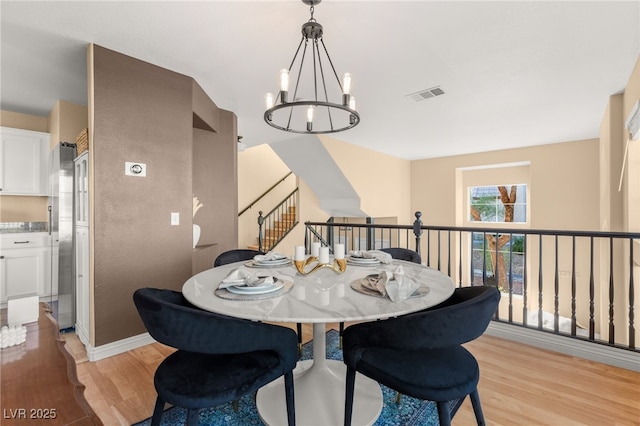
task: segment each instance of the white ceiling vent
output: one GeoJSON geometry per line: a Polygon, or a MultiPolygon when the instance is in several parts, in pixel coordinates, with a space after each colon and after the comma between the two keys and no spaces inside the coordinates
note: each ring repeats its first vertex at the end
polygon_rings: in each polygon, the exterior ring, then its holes
{"type": "Polygon", "coordinates": [[[412,94],[405,95],[416,102],[431,98],[442,95],[445,93],[440,86],[436,86],[431,88],[417,92],[412,94]]]}

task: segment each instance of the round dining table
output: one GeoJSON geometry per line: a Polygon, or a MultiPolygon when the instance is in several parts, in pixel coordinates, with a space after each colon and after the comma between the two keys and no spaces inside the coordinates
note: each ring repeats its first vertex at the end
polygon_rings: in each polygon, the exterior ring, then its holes
{"type": "MultiPolygon", "coordinates": [[[[394,259],[391,264],[369,264],[365,266],[349,264],[344,272],[340,273],[328,268],[322,268],[307,275],[301,275],[291,263],[275,267],[257,267],[256,262],[246,261],[229,264],[203,271],[187,280],[182,289],[185,298],[194,305],[205,310],[244,319],[279,323],[313,323],[313,356],[311,360],[299,361],[294,373],[294,379],[296,424],[300,426],[323,426],[344,424],[345,381],[346,367],[343,362],[326,359],[326,323],[357,322],[384,319],[422,310],[444,301],[453,294],[455,286],[452,280],[444,274],[426,266],[394,259]],[[400,302],[393,302],[388,298],[362,288],[361,280],[369,276],[376,276],[384,271],[402,272],[405,279],[416,281],[420,286],[412,297],[400,302]],[[279,290],[264,294],[236,294],[219,288],[220,283],[233,272],[274,278],[281,286],[279,290]]],[[[372,425],[380,415],[383,405],[381,388],[378,383],[358,373],[356,379],[352,425],[372,425]]],[[[287,425],[284,382],[281,378],[261,388],[256,397],[258,412],[263,422],[268,425],[287,425]]]]}

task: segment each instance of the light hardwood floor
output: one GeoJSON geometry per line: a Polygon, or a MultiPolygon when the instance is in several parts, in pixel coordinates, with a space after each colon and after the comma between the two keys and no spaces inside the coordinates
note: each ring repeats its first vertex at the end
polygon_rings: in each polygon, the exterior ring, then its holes
{"type": "MultiPolygon", "coordinates": [[[[618,368],[552,352],[486,335],[465,345],[478,359],[481,371],[479,390],[487,425],[546,425],[559,426],[582,425],[640,425],[640,373],[618,368]]],[[[81,344],[76,339],[70,338],[68,347],[77,360],[78,379],[86,386],[85,397],[105,425],[128,425],[150,417],[156,396],[153,386],[153,374],[157,365],[172,349],[157,343],[96,362],[87,362],[81,344]]],[[[453,420],[453,425],[474,425],[475,419],[468,397],[453,420]]],[[[303,341],[309,341],[312,334],[310,325],[303,328],[303,341]]],[[[329,324],[327,328],[337,329],[337,324],[329,324]]]]}

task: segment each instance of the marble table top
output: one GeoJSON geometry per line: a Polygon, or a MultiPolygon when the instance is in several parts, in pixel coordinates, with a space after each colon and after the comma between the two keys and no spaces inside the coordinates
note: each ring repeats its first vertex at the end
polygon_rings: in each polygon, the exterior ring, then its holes
{"type": "Polygon", "coordinates": [[[221,266],[204,271],[188,279],[182,289],[185,298],[194,305],[209,311],[245,319],[265,321],[308,323],[347,322],[387,318],[417,311],[433,306],[445,300],[453,293],[455,285],[449,277],[438,271],[425,266],[403,261],[394,260],[392,264],[386,265],[364,266],[348,265],[344,273],[339,274],[329,269],[321,269],[308,275],[300,275],[292,265],[275,268],[249,268],[246,261],[221,266]],[[221,281],[232,271],[241,268],[258,275],[270,275],[293,285],[287,293],[280,296],[257,300],[231,300],[219,297],[214,293],[221,281]],[[398,303],[393,302],[387,297],[379,297],[363,294],[352,289],[351,283],[372,274],[377,274],[384,270],[394,270],[401,264],[405,277],[415,280],[428,289],[423,296],[410,298],[398,303]]]}

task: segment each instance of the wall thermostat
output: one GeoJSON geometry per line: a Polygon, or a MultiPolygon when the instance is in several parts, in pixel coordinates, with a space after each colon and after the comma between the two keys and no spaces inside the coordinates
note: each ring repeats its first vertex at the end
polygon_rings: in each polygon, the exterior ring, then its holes
{"type": "Polygon", "coordinates": [[[146,177],[146,164],[142,163],[134,162],[125,162],[125,175],[130,176],[146,177]]]}

